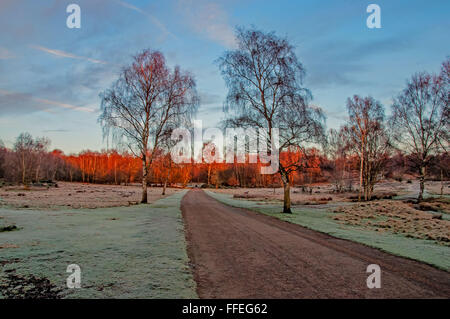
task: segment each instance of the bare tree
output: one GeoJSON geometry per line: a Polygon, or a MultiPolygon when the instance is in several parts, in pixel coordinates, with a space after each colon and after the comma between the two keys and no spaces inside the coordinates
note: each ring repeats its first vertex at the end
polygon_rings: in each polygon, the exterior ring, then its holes
{"type": "Polygon", "coordinates": [[[32,168],[33,164],[33,153],[35,145],[34,141],[32,137],[29,133],[21,133],[17,138],[14,146],[14,150],[17,160],[17,166],[19,169],[21,182],[25,185],[27,184],[31,175],[32,168]]]}
{"type": "Polygon", "coordinates": [[[361,97],[356,94],[353,98],[349,98],[347,102],[347,107],[349,118],[348,123],[343,129],[347,136],[349,145],[359,157],[360,161],[360,168],[358,200],[360,201],[364,194],[364,200],[370,200],[372,195],[373,189],[385,162],[388,157],[390,149],[390,143],[388,135],[384,127],[384,108],[380,103],[371,97],[361,97]]]}
{"type": "Polygon", "coordinates": [[[35,172],[34,181],[39,182],[41,174],[42,163],[43,159],[48,152],[48,149],[50,144],[50,140],[48,138],[42,137],[44,138],[37,138],[34,142],[34,149],[33,149],[35,160],[35,172]]]}
{"type": "MultiPolygon", "coordinates": [[[[268,141],[272,141],[272,128],[278,128],[280,141],[278,150],[270,150],[280,153],[291,148],[303,148],[305,143],[315,141],[324,136],[323,131],[324,115],[318,107],[310,107],[309,102],[311,98],[310,92],[301,85],[305,72],[294,51],[294,47],[285,39],[277,36],[273,33],[265,33],[259,30],[238,28],[236,34],[237,49],[226,52],[218,61],[221,71],[229,90],[224,109],[230,113],[226,125],[245,127],[256,127],[268,129],[268,141]]],[[[303,157],[302,160],[289,163],[279,163],[279,170],[284,188],[284,213],[291,213],[290,204],[290,176],[296,170],[305,168],[305,162],[303,157]]]]}
{"type": "Polygon", "coordinates": [[[365,174],[365,200],[371,200],[373,193],[375,184],[383,177],[387,163],[391,155],[392,149],[391,137],[390,136],[386,129],[383,121],[373,123],[367,139],[367,146],[365,174]]]}
{"type": "Polygon", "coordinates": [[[101,114],[99,120],[104,129],[105,137],[111,133],[117,143],[127,145],[133,154],[142,160],[142,203],[147,203],[147,183],[149,167],[152,163],[154,154],[153,150],[157,150],[162,136],[169,127],[175,126],[182,121],[189,120],[192,114],[196,112],[198,103],[198,97],[195,80],[191,74],[181,71],[178,66],[171,70],[166,66],[165,58],[162,53],[157,51],[146,50],[134,57],[133,63],[128,67],[124,68],[119,78],[110,89],[102,94],[101,114]]]}
{"type": "Polygon", "coordinates": [[[450,65],[449,59],[443,65],[441,74],[435,75],[424,72],[415,74],[407,83],[407,87],[403,91],[394,101],[392,108],[392,113],[391,124],[398,147],[410,153],[420,177],[420,187],[418,201],[422,200],[425,187],[425,179],[427,175],[427,168],[433,155],[438,154],[443,149],[447,152],[449,141],[449,102],[450,98],[448,77],[450,65]]]}
{"type": "Polygon", "coordinates": [[[333,168],[332,179],[335,185],[335,192],[342,192],[344,189],[344,184],[346,176],[346,172],[347,156],[349,149],[347,137],[343,128],[339,129],[341,130],[330,129],[328,133],[327,140],[326,148],[327,154],[333,163],[333,168]]]}

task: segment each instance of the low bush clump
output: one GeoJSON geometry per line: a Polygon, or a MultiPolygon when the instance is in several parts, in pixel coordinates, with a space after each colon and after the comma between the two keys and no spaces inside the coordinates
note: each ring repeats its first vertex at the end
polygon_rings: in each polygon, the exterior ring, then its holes
{"type": "Polygon", "coordinates": [[[4,232],[18,230],[18,227],[15,225],[8,225],[6,226],[0,226],[0,232],[4,232]]]}

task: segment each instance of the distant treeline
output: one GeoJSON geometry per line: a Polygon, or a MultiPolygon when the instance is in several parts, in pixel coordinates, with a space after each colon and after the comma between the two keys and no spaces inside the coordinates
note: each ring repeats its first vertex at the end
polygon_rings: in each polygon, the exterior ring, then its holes
{"type": "MultiPolygon", "coordinates": [[[[140,182],[142,178],[142,164],[140,159],[127,152],[112,150],[99,152],[87,150],[75,155],[66,155],[60,150],[48,151],[50,141],[46,138],[33,138],[29,133],[23,133],[17,139],[12,149],[8,149],[0,142],[0,179],[12,183],[29,184],[38,183],[43,180],[114,184],[127,184],[140,182]]],[[[186,164],[176,164],[170,159],[170,155],[159,151],[150,168],[150,175],[148,179],[148,184],[167,185],[186,185],[190,183],[201,183],[213,186],[268,187],[281,186],[280,174],[268,175],[260,174],[261,164],[218,163],[186,164]]],[[[335,184],[336,191],[344,191],[351,190],[357,185],[360,160],[356,154],[344,154],[331,156],[314,148],[301,152],[300,150],[285,152],[280,155],[281,162],[291,162],[293,157],[304,158],[304,168],[293,173],[291,177],[291,183],[295,186],[307,185],[319,182],[331,182],[335,184]]],[[[392,178],[400,181],[408,179],[418,174],[413,155],[406,155],[399,151],[385,159],[380,178],[392,178]]],[[[428,178],[436,180],[447,180],[449,176],[450,159],[448,154],[444,153],[433,157],[429,167],[428,178]]]]}

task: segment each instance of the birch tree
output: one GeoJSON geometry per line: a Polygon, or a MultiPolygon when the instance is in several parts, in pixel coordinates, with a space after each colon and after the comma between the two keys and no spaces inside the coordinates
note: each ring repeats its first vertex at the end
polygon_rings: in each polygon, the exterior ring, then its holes
{"type": "MultiPolygon", "coordinates": [[[[237,49],[226,52],[218,61],[223,76],[228,88],[228,93],[225,108],[228,113],[227,125],[244,128],[249,127],[266,129],[268,133],[268,145],[272,139],[272,128],[279,128],[279,146],[277,150],[270,150],[279,154],[290,149],[302,149],[305,155],[304,147],[306,143],[318,142],[324,135],[323,123],[325,119],[320,108],[312,107],[309,103],[312,97],[309,91],[302,84],[305,73],[304,67],[297,57],[294,48],[285,38],[281,38],[273,33],[267,33],[254,29],[248,29],[239,28],[236,33],[237,49]]],[[[284,198],[283,213],[291,213],[290,202],[290,184],[291,176],[294,171],[304,169],[307,164],[304,155],[300,161],[285,163],[280,162],[278,171],[284,187],[284,198]]]]}
{"type": "Polygon", "coordinates": [[[360,161],[359,184],[358,200],[360,201],[364,195],[364,200],[370,200],[372,195],[373,189],[375,184],[379,178],[379,174],[389,154],[391,144],[387,133],[384,126],[384,109],[380,102],[371,97],[361,97],[357,95],[347,100],[347,108],[349,117],[348,124],[343,128],[348,138],[349,148],[353,149],[358,156],[360,161]]]}
{"type": "Polygon", "coordinates": [[[437,154],[441,151],[447,152],[449,143],[449,104],[450,98],[448,77],[450,66],[449,59],[443,63],[441,74],[432,74],[425,72],[415,74],[407,83],[406,87],[403,91],[394,101],[392,108],[392,113],[391,124],[398,147],[406,151],[411,155],[416,168],[419,174],[419,189],[418,200],[422,201],[425,188],[425,181],[427,174],[427,169],[433,156],[437,154]]]}
{"type": "Polygon", "coordinates": [[[155,154],[153,150],[157,150],[163,137],[168,129],[190,120],[191,116],[196,112],[198,104],[198,95],[194,78],[190,73],[183,71],[177,66],[170,70],[163,55],[160,51],[145,50],[135,56],[131,65],[123,69],[118,80],[113,84],[111,88],[102,93],[101,113],[99,120],[104,130],[105,137],[112,134],[113,140],[118,144],[127,146],[133,154],[142,160],[142,203],[147,203],[147,186],[149,170],[155,154]]]}

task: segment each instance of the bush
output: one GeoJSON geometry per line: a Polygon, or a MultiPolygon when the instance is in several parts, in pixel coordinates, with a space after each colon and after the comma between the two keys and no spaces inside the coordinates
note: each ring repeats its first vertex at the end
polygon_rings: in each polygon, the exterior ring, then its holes
{"type": "Polygon", "coordinates": [[[18,230],[17,226],[13,225],[8,225],[6,226],[0,227],[0,232],[4,232],[18,230]]]}

